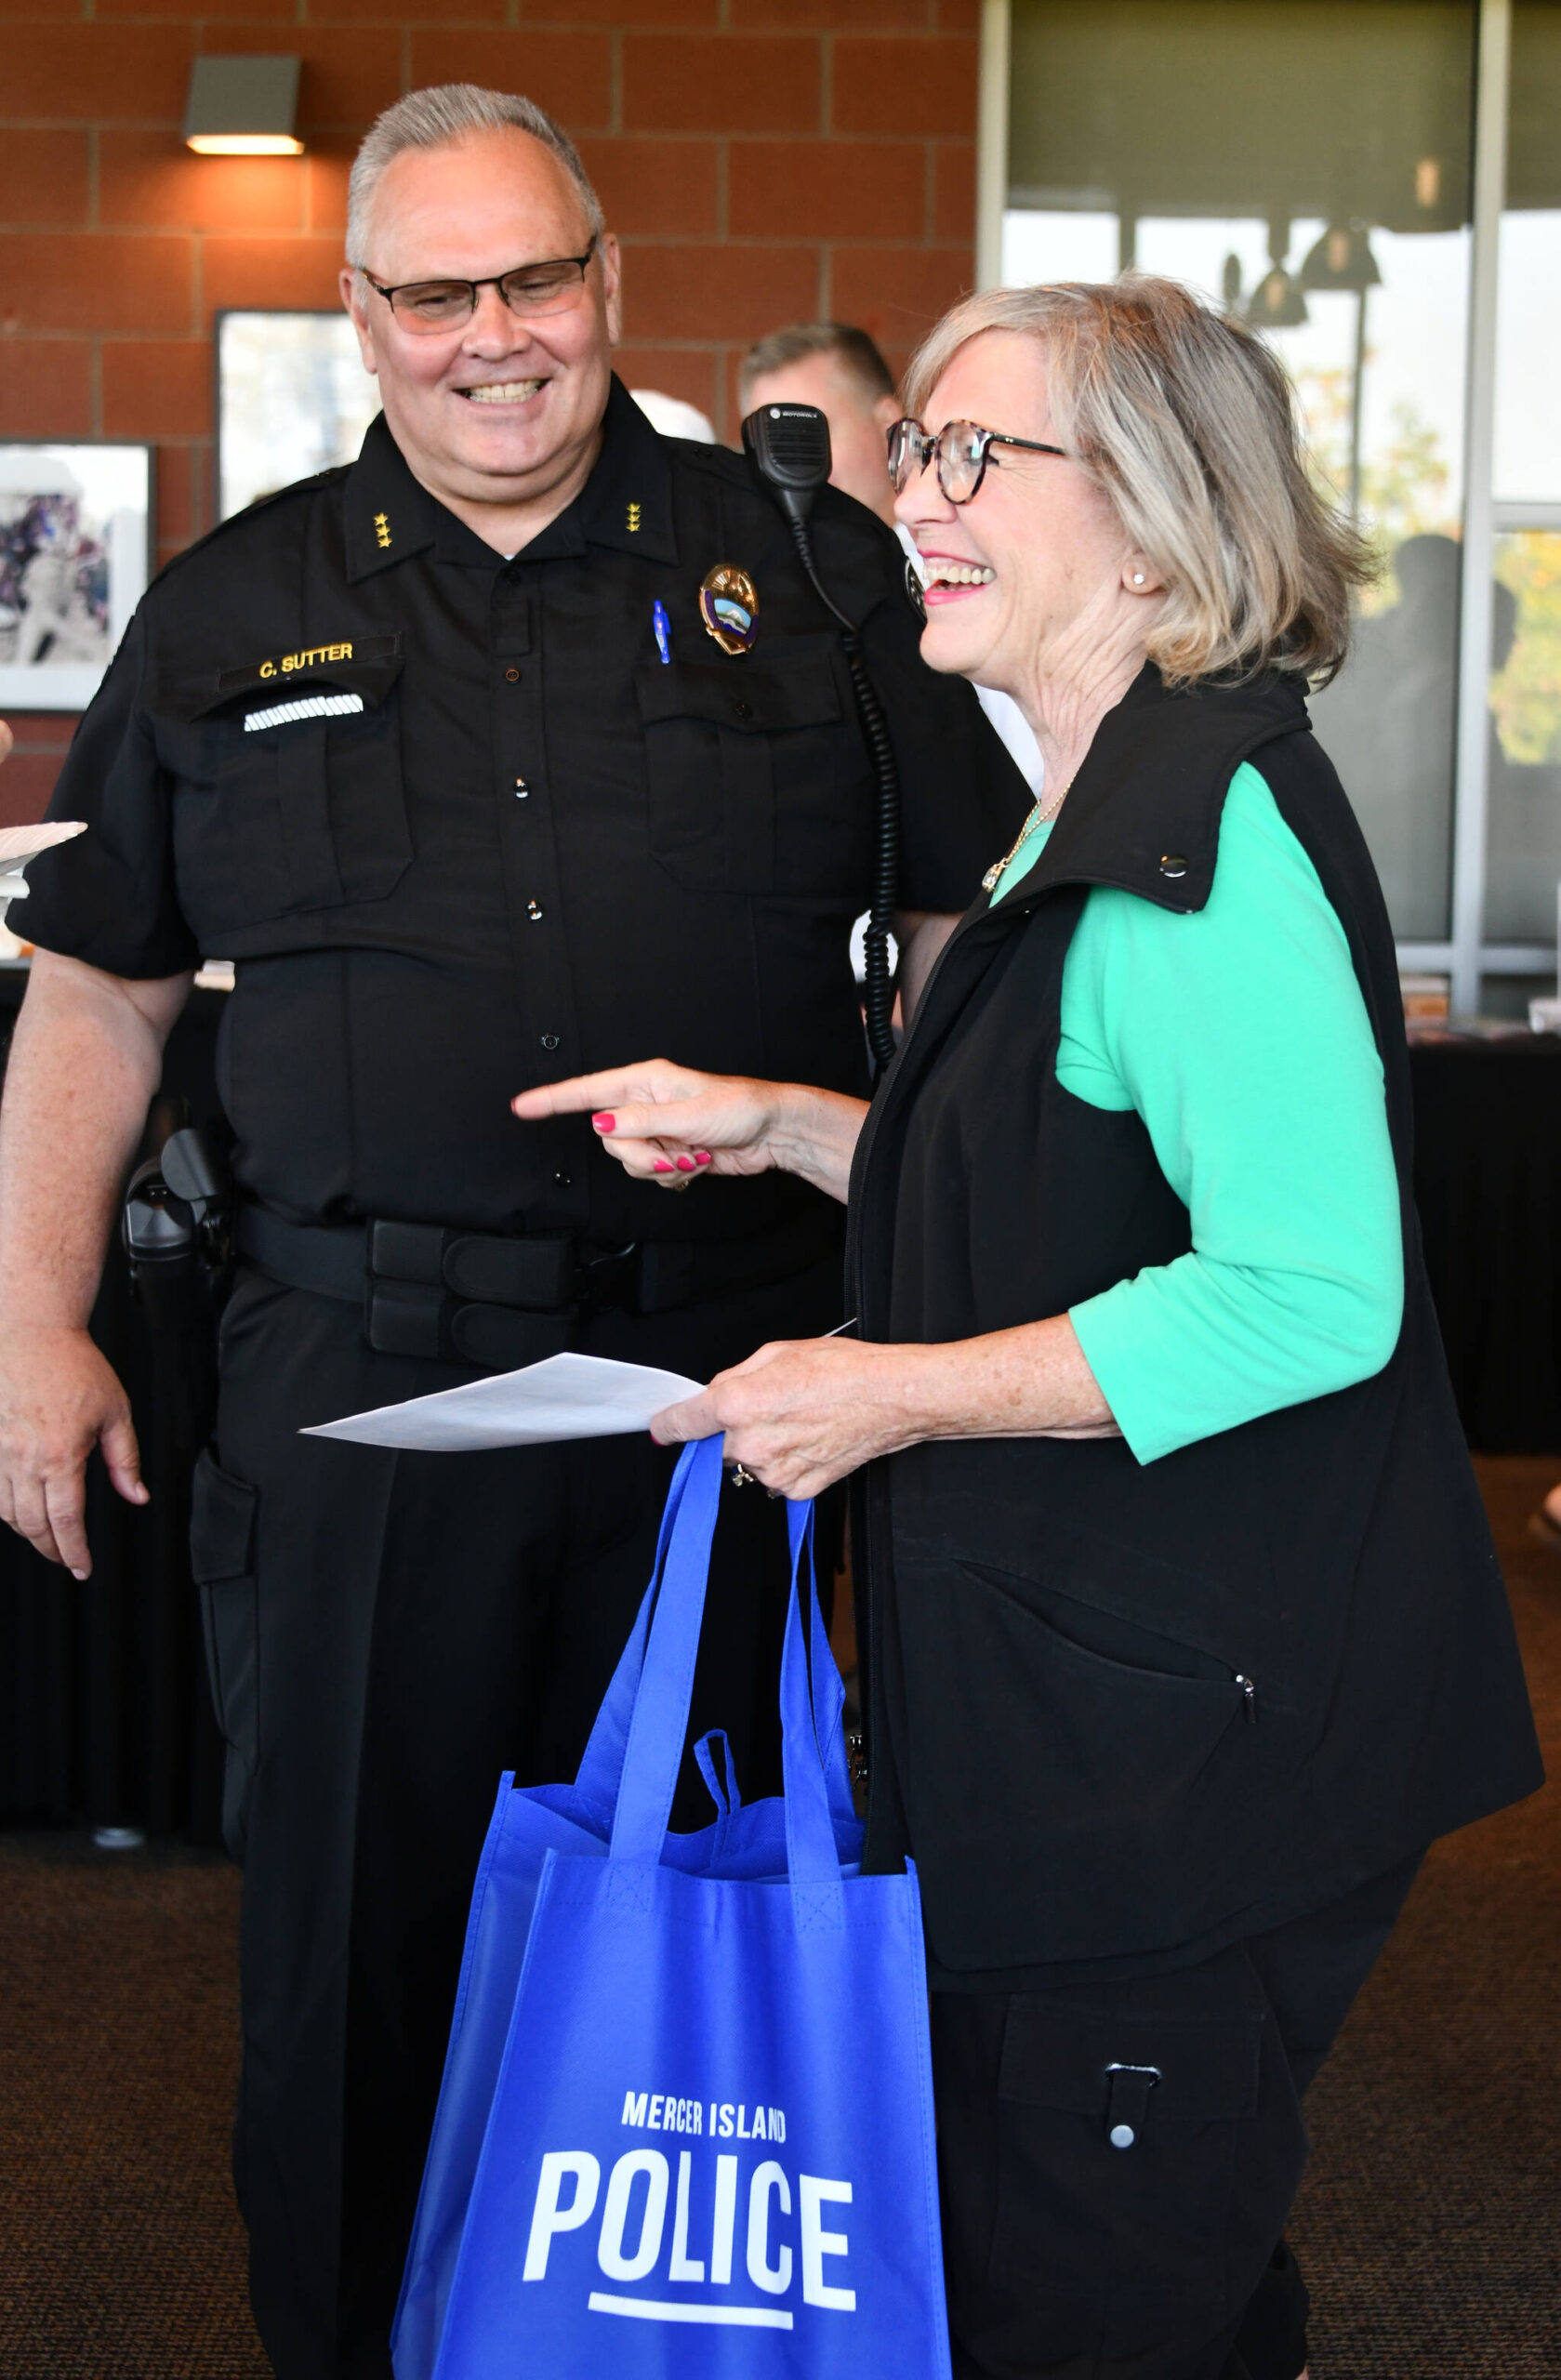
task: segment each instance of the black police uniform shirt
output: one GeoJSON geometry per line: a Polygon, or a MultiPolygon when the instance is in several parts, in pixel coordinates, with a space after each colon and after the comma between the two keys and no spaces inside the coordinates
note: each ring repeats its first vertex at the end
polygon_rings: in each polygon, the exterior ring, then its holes
{"type": "MultiPolygon", "coordinates": [[[[585,1117],[520,1125],[508,1102],[527,1086],[656,1055],[699,1068],[866,1090],[865,1058],[847,937],[869,896],[875,788],[837,629],[808,584],[775,502],[734,452],[661,439],[615,380],[598,462],[580,497],[508,563],[418,484],[381,417],[354,464],[299,483],[238,515],[165,568],[145,598],[67,757],[49,814],[87,820],[91,831],[34,866],[27,930],[38,944],[126,978],[165,978],[213,956],[238,962],[218,1046],[218,1081],[245,1193],[298,1220],[382,1216],[504,1232],[572,1229],[598,1238],[740,1236],[795,1213],[803,1186],[785,1177],[704,1183],[686,1200],[629,1182],[598,1147],[585,1117]],[[723,652],[701,619],[700,582],[723,562],[747,571],[758,592],[757,637],[747,653],[723,652]]],[[[1029,794],[965,683],[925,668],[896,540],[866,509],[826,488],[812,518],[822,583],[853,619],[890,720],[903,784],[902,906],[960,912],[1024,816],[1029,794]]]]}

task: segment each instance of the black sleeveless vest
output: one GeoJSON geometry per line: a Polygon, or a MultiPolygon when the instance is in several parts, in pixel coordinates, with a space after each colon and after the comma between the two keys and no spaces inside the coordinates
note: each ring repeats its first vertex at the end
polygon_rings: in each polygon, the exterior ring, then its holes
{"type": "Polygon", "coordinates": [[[960,1989],[1005,1988],[1184,1960],[1323,1905],[1445,1832],[1535,1789],[1542,1776],[1502,1583],[1451,1396],[1411,1205],[1411,1100],[1392,933],[1365,843],[1292,680],[1169,693],[1150,666],[1102,725],[1040,861],[1003,901],[975,906],[946,950],[869,1116],[854,1162],[851,1264],[862,1336],[882,1342],[950,1342],[1052,1316],[1191,1247],[1189,1222],[1136,1114],[1096,1110],[1056,1079],[1063,964],[1091,884],[1113,884],[1178,912],[1201,908],[1214,881],[1222,809],[1235,768],[1253,757],[1343,923],[1382,1059],[1403,1215],[1406,1308],[1396,1352],[1374,1378],[1140,1464],[1122,1441],[960,1440],[923,1444],[871,1466],[859,1484],[853,1543],[864,1613],[871,1778],[868,1863],[918,1862],[934,1982],[960,1989]]]}

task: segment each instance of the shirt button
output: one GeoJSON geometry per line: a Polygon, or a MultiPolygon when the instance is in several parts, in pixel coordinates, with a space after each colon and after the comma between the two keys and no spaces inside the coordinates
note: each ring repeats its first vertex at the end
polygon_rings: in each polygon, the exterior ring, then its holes
{"type": "Polygon", "coordinates": [[[529,787],[523,777],[518,777],[514,781],[514,788],[517,799],[525,800],[529,794],[529,787]]]}
{"type": "Polygon", "coordinates": [[[509,667],[504,673],[507,681],[512,683],[518,681],[521,676],[521,671],[516,667],[509,667]]]}
{"type": "Polygon", "coordinates": [[[560,1038],[557,1034],[546,1034],[540,1035],[540,1043],[544,1050],[550,1051],[554,1051],[559,1047],[560,1038]]]}
{"type": "Polygon", "coordinates": [[[556,1186],[566,1187],[572,1186],[573,1176],[565,1171],[556,1171],[552,1177],[556,1186]]]}
{"type": "Polygon", "coordinates": [[[543,917],[544,913],[540,905],[536,899],[532,898],[528,901],[526,906],[528,918],[533,921],[539,921],[543,917]]]}
{"type": "Polygon", "coordinates": [[[1184,856],[1179,853],[1171,853],[1162,855],[1159,862],[1159,872],[1166,878],[1175,879],[1186,876],[1188,864],[1184,856]]]}
{"type": "Polygon", "coordinates": [[[753,717],[752,706],[743,699],[734,701],[733,707],[734,715],[740,720],[747,721],[753,717]]]}

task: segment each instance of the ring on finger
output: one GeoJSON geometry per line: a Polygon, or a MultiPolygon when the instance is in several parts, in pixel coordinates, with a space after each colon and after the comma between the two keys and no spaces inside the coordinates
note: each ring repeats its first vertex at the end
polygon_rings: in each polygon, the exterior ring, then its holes
{"type": "Polygon", "coordinates": [[[741,1487],[750,1484],[758,1484],[756,1477],[739,1460],[733,1467],[731,1473],[731,1482],[734,1487],[741,1487]]]}

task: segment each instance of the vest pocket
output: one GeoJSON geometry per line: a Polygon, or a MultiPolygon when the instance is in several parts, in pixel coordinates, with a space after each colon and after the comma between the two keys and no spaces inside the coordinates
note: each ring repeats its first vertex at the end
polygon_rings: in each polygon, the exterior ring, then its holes
{"type": "Polygon", "coordinates": [[[259,1637],[255,1549],[258,1490],[222,1470],[207,1449],[201,1454],[193,1475],[191,1540],[192,1573],[201,1596],[209,1685],[218,1725],[227,1745],[222,1818],[224,1840],[234,1858],[242,1859],[249,1796],[259,1756],[259,1637]]]}
{"type": "Polygon", "coordinates": [[[905,1793],[913,1849],[929,1885],[929,1935],[938,1961],[953,1969],[1007,1968],[1172,1946],[1197,1930],[1187,1912],[1207,1885],[1206,1858],[1219,1854],[1223,1805],[1241,1788],[1260,1730],[1242,1724],[1250,1708],[1245,1684],[1205,1653],[1121,1621],[1026,1579],[968,1564],[911,1565],[899,1570],[906,1715],[905,1793]]]}

